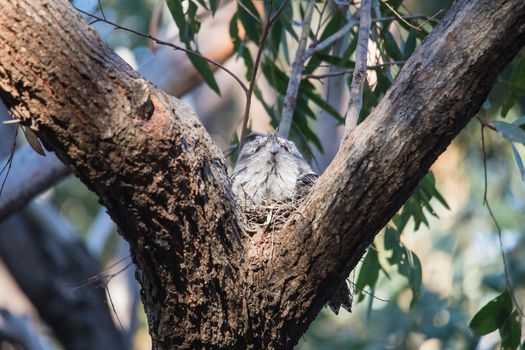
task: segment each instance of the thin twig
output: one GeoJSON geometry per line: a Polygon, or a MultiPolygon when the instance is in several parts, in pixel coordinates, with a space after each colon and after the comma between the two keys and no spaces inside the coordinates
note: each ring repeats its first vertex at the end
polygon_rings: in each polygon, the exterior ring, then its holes
{"type": "Polygon", "coordinates": [[[13,159],[15,153],[17,141],[17,137],[19,128],[17,127],[15,132],[13,141],[9,156],[6,162],[6,163],[0,172],[0,177],[7,168],[7,170],[5,176],[0,187],[0,197],[2,193],[12,167],[13,159]]]}
{"type": "Polygon", "coordinates": [[[248,124],[252,98],[258,71],[264,48],[264,45],[270,29],[273,24],[287,5],[289,2],[289,0],[285,0],[281,5],[277,11],[272,15],[271,14],[272,2],[270,1],[269,9],[262,34],[259,41],[259,46],[255,61],[253,70],[252,75],[250,81],[248,90],[246,90],[246,100],[242,126],[240,139],[239,140],[238,150],[240,154],[240,152],[244,143],[246,135],[247,124],[248,124]]]}
{"type": "MultiPolygon", "coordinates": [[[[439,21],[432,17],[437,16],[437,14],[431,17],[429,17],[425,15],[419,14],[413,14],[415,15],[401,16],[390,16],[378,18],[374,18],[371,20],[373,23],[378,22],[384,22],[400,20],[404,21],[412,19],[422,19],[426,21],[425,23],[431,22],[436,23],[439,21]]],[[[440,13],[441,11],[437,12],[440,13]]]]}
{"type": "Polygon", "coordinates": [[[318,9],[317,6],[315,8],[319,14],[319,18],[317,27],[314,37],[317,38],[320,32],[323,22],[323,18],[325,11],[327,8],[329,3],[330,3],[329,1],[325,1],[321,10],[318,9]]]}
{"type": "Polygon", "coordinates": [[[360,21],[356,53],[356,61],[354,70],[352,83],[350,89],[350,93],[348,109],[346,114],[345,131],[345,138],[353,128],[357,125],[359,116],[362,106],[362,100],[364,85],[366,81],[367,59],[369,35],[371,22],[371,0],[361,0],[360,17],[360,21]]]}
{"type": "Polygon", "coordinates": [[[261,23],[261,22],[260,18],[251,11],[242,1],[243,0],[238,0],[237,3],[240,7],[246,11],[246,13],[256,21],[259,23],[261,23]]]}
{"type": "Polygon", "coordinates": [[[107,293],[111,308],[120,326],[121,330],[122,331],[124,332],[125,330],[116,310],[111,294],[109,289],[107,285],[106,284],[105,289],[107,293]]]}
{"type": "Polygon", "coordinates": [[[415,26],[406,20],[405,20],[403,16],[402,16],[385,0],[381,0],[386,7],[389,8],[392,13],[400,20],[404,23],[408,25],[410,27],[418,31],[422,30],[416,26],[415,26]]]}
{"type": "Polygon", "coordinates": [[[283,138],[288,138],[289,133],[293,118],[293,115],[296,105],[297,96],[301,80],[302,73],[304,68],[304,55],[306,48],[307,39],[310,32],[310,27],[315,1],[316,0],[309,0],[306,6],[302,27],[302,31],[294,62],[293,63],[291,69],[290,77],[285,97],[285,101],[281,118],[278,130],[278,135],[283,138]]]}
{"type": "Polygon", "coordinates": [[[151,35],[142,33],[138,31],[120,25],[116,23],[98,16],[92,14],[82,10],[83,9],[75,8],[80,12],[98,21],[106,23],[112,26],[117,29],[132,33],[139,36],[152,40],[157,44],[167,46],[180,51],[197,56],[216,66],[224,71],[237,81],[245,93],[247,93],[248,89],[245,83],[236,75],[230,70],[216,61],[209,58],[196,51],[191,50],[172,43],[167,41],[161,40],[151,35]]]}
{"type": "Polygon", "coordinates": [[[435,20],[435,16],[436,17],[441,13],[443,12],[443,9],[440,9],[437,13],[432,16],[419,25],[417,28],[421,29],[423,26],[432,21],[437,22],[437,20],[435,20]]]}
{"type": "Polygon", "coordinates": [[[485,145],[485,140],[484,131],[485,127],[489,127],[479,118],[478,119],[481,124],[481,137],[483,156],[484,182],[483,204],[485,205],[494,224],[496,228],[500,247],[500,251],[504,268],[504,272],[506,285],[506,289],[510,294],[514,304],[519,313],[521,317],[525,317],[525,315],[523,312],[514,295],[512,285],[510,281],[510,275],[509,275],[507,262],[502,240],[502,232],[501,227],[498,222],[489,204],[487,195],[488,191],[488,185],[487,162],[487,155],[485,145]]]}
{"type": "MultiPolygon", "coordinates": [[[[305,74],[303,75],[303,79],[322,79],[331,77],[344,75],[353,73],[355,69],[345,69],[347,70],[342,70],[335,72],[331,72],[323,74],[305,74]]],[[[374,70],[383,68],[387,66],[396,65],[402,65],[407,62],[404,60],[402,61],[394,61],[368,66],[367,65],[367,70],[374,70]]]]}
{"type": "Polygon", "coordinates": [[[98,6],[104,20],[108,20],[107,19],[105,15],[102,5],[100,0],[98,0],[98,6]]]}
{"type": "Polygon", "coordinates": [[[360,22],[352,17],[351,17],[347,24],[339,29],[338,31],[331,35],[321,42],[311,46],[304,54],[303,59],[305,61],[315,53],[321,51],[329,46],[342,37],[356,25],[360,22]]]}

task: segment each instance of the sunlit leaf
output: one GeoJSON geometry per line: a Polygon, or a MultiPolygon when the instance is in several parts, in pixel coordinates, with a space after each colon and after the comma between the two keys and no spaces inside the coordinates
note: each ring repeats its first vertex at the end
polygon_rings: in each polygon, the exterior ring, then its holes
{"type": "Polygon", "coordinates": [[[512,142],[516,142],[520,143],[525,144],[525,133],[522,129],[515,125],[508,123],[500,121],[496,121],[491,123],[497,130],[501,135],[503,137],[507,140],[512,142]]]}

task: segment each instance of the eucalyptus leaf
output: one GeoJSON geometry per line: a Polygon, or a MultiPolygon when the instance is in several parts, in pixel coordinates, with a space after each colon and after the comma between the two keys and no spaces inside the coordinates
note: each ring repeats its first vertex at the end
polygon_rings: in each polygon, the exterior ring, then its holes
{"type": "Polygon", "coordinates": [[[220,90],[215,78],[213,72],[210,67],[208,62],[201,57],[195,54],[189,53],[187,55],[193,65],[202,77],[209,87],[213,89],[220,96],[220,90]]]}
{"type": "Polygon", "coordinates": [[[507,291],[504,292],[490,301],[475,314],[469,325],[469,326],[477,335],[485,335],[494,331],[503,326],[512,311],[512,299],[510,293],[507,291]]]}
{"type": "Polygon", "coordinates": [[[377,282],[379,275],[380,266],[377,252],[374,248],[370,248],[367,253],[363,261],[359,274],[357,278],[356,285],[358,296],[358,302],[363,300],[365,296],[364,292],[367,287],[374,288],[377,282]]]}
{"type": "Polygon", "coordinates": [[[509,316],[502,326],[499,329],[501,340],[501,348],[505,350],[512,350],[516,349],[520,346],[521,332],[521,328],[518,311],[514,310],[509,316]]]}
{"type": "Polygon", "coordinates": [[[516,142],[520,143],[525,144],[525,133],[522,129],[515,125],[506,122],[500,121],[496,121],[491,123],[497,130],[501,135],[503,137],[507,140],[512,142],[516,142]]]}
{"type": "Polygon", "coordinates": [[[523,181],[524,180],[525,182],[525,170],[523,162],[520,155],[517,150],[515,146],[512,143],[511,145],[512,149],[515,160],[521,175],[523,181]]]}

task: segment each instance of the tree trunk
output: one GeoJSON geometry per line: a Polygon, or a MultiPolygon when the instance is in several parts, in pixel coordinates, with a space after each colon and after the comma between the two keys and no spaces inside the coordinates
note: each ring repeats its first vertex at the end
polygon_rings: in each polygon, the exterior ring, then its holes
{"type": "MultiPolygon", "coordinates": [[[[123,335],[116,328],[106,301],[105,289],[97,283],[86,283],[91,279],[101,273],[98,262],[87,250],[84,244],[73,234],[67,235],[67,228],[61,232],[54,232],[37,221],[31,220],[22,211],[0,222],[0,258],[5,264],[21,289],[36,308],[40,316],[52,329],[56,337],[67,350],[98,349],[112,349],[117,350],[126,348],[123,335]]],[[[16,130],[13,125],[4,125],[0,130],[0,159],[5,159],[12,147],[16,130]]],[[[38,176],[35,171],[28,174],[10,172],[10,176],[17,176],[28,181],[38,176]]],[[[34,158],[24,160],[39,164],[38,154],[33,151],[34,158]]],[[[8,116],[0,105],[0,121],[5,120],[8,116]]],[[[1,197],[4,197],[8,188],[4,187],[1,197]]],[[[15,158],[15,162],[20,162],[20,158],[15,158]]]]}
{"type": "Polygon", "coordinates": [[[236,211],[223,158],[194,114],[179,101],[166,95],[144,80],[111,51],[65,0],[10,0],[0,7],[0,95],[14,116],[30,127],[100,198],[130,244],[155,349],[192,348],[292,348],[327,300],[357,263],[374,236],[400,207],[432,163],[476,112],[488,93],[498,73],[514,56],[525,42],[525,5],[524,1],[460,0],[404,66],[395,83],[371,115],[344,140],[338,155],[317,183],[306,201],[274,237],[272,259],[263,264],[260,243],[245,234],[242,216],[236,211]]]}

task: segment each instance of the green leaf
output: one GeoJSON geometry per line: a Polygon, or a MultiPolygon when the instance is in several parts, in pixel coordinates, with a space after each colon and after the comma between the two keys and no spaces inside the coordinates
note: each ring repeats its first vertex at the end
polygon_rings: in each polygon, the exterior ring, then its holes
{"type": "Polygon", "coordinates": [[[239,36],[238,17],[235,13],[230,22],[229,30],[232,40],[234,47],[234,49],[238,56],[242,57],[245,63],[247,69],[246,72],[246,77],[248,81],[251,77],[253,72],[254,64],[250,51],[246,46],[245,42],[239,36]]]}
{"type": "Polygon", "coordinates": [[[367,286],[373,289],[377,282],[379,274],[380,266],[377,252],[374,248],[370,248],[367,253],[361,267],[356,283],[356,287],[358,290],[358,303],[364,299],[365,295],[364,291],[367,286]]]}
{"type": "Polygon", "coordinates": [[[191,53],[187,53],[187,55],[193,65],[202,77],[209,87],[213,89],[220,96],[220,90],[213,73],[210,67],[208,62],[201,57],[191,53]]]}
{"type": "Polygon", "coordinates": [[[314,85],[307,81],[302,81],[299,90],[299,94],[303,94],[306,98],[314,103],[336,119],[340,124],[344,124],[344,119],[334,107],[333,107],[324,99],[316,92],[314,85]]]}
{"type": "Polygon", "coordinates": [[[502,326],[499,329],[501,340],[501,348],[511,350],[517,349],[520,345],[521,333],[521,328],[519,320],[519,315],[517,310],[514,310],[509,316],[502,326]]]}
{"type": "Polygon", "coordinates": [[[501,115],[504,119],[510,110],[512,109],[517,102],[519,96],[523,95],[523,91],[525,88],[525,55],[520,55],[518,63],[515,66],[513,70],[507,94],[502,104],[501,111],[501,115]]]}
{"type": "Polygon", "coordinates": [[[490,301],[477,312],[468,326],[477,334],[480,335],[485,335],[492,332],[501,327],[502,327],[512,311],[512,300],[508,291],[504,291],[503,293],[490,301]]]}
{"type": "Polygon", "coordinates": [[[213,16],[214,15],[218,8],[220,3],[220,0],[210,0],[210,8],[212,12],[213,16]]]}
{"type": "Polygon", "coordinates": [[[185,43],[187,48],[189,48],[189,44],[194,41],[195,35],[200,29],[200,23],[196,15],[198,7],[196,4],[189,0],[188,10],[185,14],[183,8],[182,1],[178,0],[167,0],[166,2],[172,16],[178,28],[181,41],[185,43]]]}
{"type": "Polygon", "coordinates": [[[420,294],[421,290],[422,278],[422,269],[420,260],[414,252],[408,251],[409,253],[408,257],[410,262],[410,266],[411,268],[409,278],[409,284],[413,294],[412,299],[410,304],[410,308],[413,308],[419,299],[420,294]]]}
{"type": "Polygon", "coordinates": [[[319,52],[314,55],[314,57],[317,57],[323,61],[336,66],[344,68],[354,68],[355,66],[355,62],[351,61],[351,60],[327,54],[324,54],[320,52],[319,52]]]}
{"type": "Polygon", "coordinates": [[[385,233],[384,242],[384,246],[385,250],[390,250],[394,249],[395,245],[398,244],[399,238],[399,236],[398,231],[391,227],[387,227],[385,233]]]}
{"type": "Polygon", "coordinates": [[[246,32],[248,37],[254,42],[258,43],[260,36],[262,32],[261,23],[261,19],[259,13],[251,0],[239,0],[238,2],[237,13],[238,17],[242,24],[246,32]]]}
{"type": "Polygon", "coordinates": [[[404,43],[403,54],[404,58],[407,59],[411,56],[416,47],[416,37],[415,30],[411,29],[406,40],[405,45],[404,43]]]}
{"type": "Polygon", "coordinates": [[[381,33],[383,34],[384,44],[384,48],[387,54],[394,60],[401,60],[403,59],[403,55],[400,50],[395,39],[387,28],[383,28],[381,33]]]}
{"type": "Polygon", "coordinates": [[[198,3],[206,9],[209,10],[207,3],[206,4],[205,0],[196,0],[198,3]]]}

